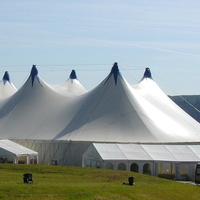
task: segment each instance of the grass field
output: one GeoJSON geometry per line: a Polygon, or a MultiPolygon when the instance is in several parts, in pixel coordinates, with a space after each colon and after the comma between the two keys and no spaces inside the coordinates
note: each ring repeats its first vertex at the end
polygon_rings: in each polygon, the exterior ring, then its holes
{"type": "Polygon", "coordinates": [[[200,198],[200,186],[186,184],[150,176],[124,171],[109,170],[75,167],[48,165],[26,165],[4,164],[0,164],[0,199],[4,199],[8,200],[12,199],[27,199],[31,200],[58,199],[60,200],[65,199],[103,200],[114,199],[127,200],[131,199],[146,200],[161,200],[184,199],[195,200],[200,198]],[[23,173],[32,173],[33,177],[33,184],[23,184],[23,173]],[[121,183],[128,182],[129,176],[134,176],[135,184],[134,186],[124,185],[121,183]]]}

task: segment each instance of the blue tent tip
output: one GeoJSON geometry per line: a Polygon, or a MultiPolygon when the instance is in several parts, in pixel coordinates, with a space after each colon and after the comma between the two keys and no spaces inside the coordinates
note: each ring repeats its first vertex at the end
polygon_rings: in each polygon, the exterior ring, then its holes
{"type": "Polygon", "coordinates": [[[119,73],[118,63],[116,62],[115,62],[112,68],[111,73],[114,75],[115,85],[117,84],[117,80],[119,73]]]}
{"type": "Polygon", "coordinates": [[[30,75],[34,77],[37,75],[38,75],[38,71],[35,64],[34,66],[33,64],[30,75]]]}
{"type": "Polygon", "coordinates": [[[70,75],[70,79],[77,79],[76,73],[75,70],[72,70],[70,75]]]}
{"type": "Polygon", "coordinates": [[[8,71],[7,70],[4,74],[3,79],[4,86],[8,80],[9,83],[10,81],[10,79],[8,71]]]}
{"type": "Polygon", "coordinates": [[[106,81],[107,82],[113,74],[114,77],[115,85],[117,85],[118,74],[119,76],[120,74],[118,66],[118,64],[119,63],[115,62],[108,77],[106,81]]]}
{"type": "Polygon", "coordinates": [[[38,75],[38,71],[35,64],[34,66],[33,64],[30,75],[32,80],[32,85],[33,87],[35,77],[38,75]]]}
{"type": "Polygon", "coordinates": [[[146,68],[144,74],[143,78],[151,78],[152,80],[152,77],[151,72],[149,68],[146,68]]]}
{"type": "Polygon", "coordinates": [[[4,74],[3,79],[5,81],[9,81],[10,83],[10,79],[8,71],[7,70],[4,74]]]}

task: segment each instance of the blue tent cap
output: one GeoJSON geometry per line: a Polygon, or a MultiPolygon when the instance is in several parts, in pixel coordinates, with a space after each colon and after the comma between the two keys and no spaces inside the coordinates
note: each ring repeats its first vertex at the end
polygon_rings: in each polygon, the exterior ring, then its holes
{"type": "Polygon", "coordinates": [[[38,71],[35,64],[34,66],[33,64],[30,75],[32,80],[32,85],[33,87],[35,77],[38,75],[38,71]]]}
{"type": "Polygon", "coordinates": [[[144,74],[143,78],[151,78],[152,80],[152,77],[151,72],[149,68],[146,68],[144,74]]]}
{"type": "Polygon", "coordinates": [[[7,70],[4,74],[3,79],[5,81],[9,81],[10,83],[10,79],[8,71],[7,70]]]}
{"type": "Polygon", "coordinates": [[[117,85],[118,74],[119,76],[120,74],[117,62],[115,62],[108,77],[105,83],[109,80],[112,75],[114,76],[115,85],[117,85]]]}
{"type": "Polygon", "coordinates": [[[72,70],[70,75],[70,79],[77,79],[76,73],[75,70],[72,70]]]}

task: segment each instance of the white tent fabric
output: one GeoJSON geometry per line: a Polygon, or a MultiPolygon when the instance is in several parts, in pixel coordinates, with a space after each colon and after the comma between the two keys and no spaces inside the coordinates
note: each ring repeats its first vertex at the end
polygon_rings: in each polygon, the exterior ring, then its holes
{"type": "Polygon", "coordinates": [[[130,170],[136,172],[150,174],[155,176],[168,174],[169,175],[174,176],[175,179],[180,180],[194,180],[194,173],[195,165],[199,162],[200,158],[199,154],[200,150],[200,145],[194,144],[195,145],[179,143],[175,144],[128,144],[98,143],[92,143],[89,147],[84,153],[82,157],[82,167],[104,168],[126,170],[130,170]]]}
{"type": "Polygon", "coordinates": [[[82,106],[63,131],[55,137],[55,139],[85,141],[117,142],[189,142],[200,141],[200,124],[188,115],[172,102],[167,96],[163,94],[154,81],[150,78],[145,78],[133,88],[127,83],[119,73],[116,76],[114,71],[118,69],[114,69],[104,81],[92,91],[86,94],[82,100],[81,99],[82,106]],[[160,102],[156,98],[156,96],[160,96],[161,93],[160,102]],[[148,82],[152,86],[150,91],[148,86],[148,82]],[[142,92],[140,87],[144,87],[142,92]]]}
{"type": "Polygon", "coordinates": [[[7,98],[13,95],[17,90],[17,89],[11,81],[9,75],[7,71],[4,74],[3,78],[0,82],[0,103],[7,98]]]}
{"type": "Polygon", "coordinates": [[[30,75],[28,79],[22,87],[13,95],[8,99],[6,103],[2,108],[0,114],[0,127],[1,131],[0,136],[3,139],[35,139],[39,140],[43,139],[48,140],[52,140],[58,133],[62,131],[66,124],[68,124],[71,119],[76,114],[76,110],[80,107],[77,102],[77,101],[81,102],[77,96],[71,97],[64,95],[60,94],[53,89],[50,85],[45,83],[39,76],[35,67],[33,67],[30,75]]]}
{"type": "Polygon", "coordinates": [[[18,156],[21,155],[28,155],[26,154],[31,155],[38,155],[38,153],[32,150],[18,144],[12,141],[8,140],[0,140],[0,148],[5,150],[18,156]]]}
{"type": "Polygon", "coordinates": [[[72,70],[72,71],[68,79],[64,82],[60,84],[56,85],[56,91],[61,94],[64,95],[71,97],[76,96],[82,95],[83,94],[87,92],[87,91],[79,81],[77,78],[75,70],[72,70]]]}
{"type": "Polygon", "coordinates": [[[38,152],[32,150],[27,148],[12,141],[8,140],[0,140],[0,156],[3,157],[10,157],[10,156],[14,158],[14,159],[16,163],[17,158],[21,156],[27,156],[31,158],[31,157],[34,158],[38,156],[38,152]]]}
{"type": "Polygon", "coordinates": [[[134,100],[138,101],[135,103],[137,106],[138,112],[141,118],[145,123],[149,130],[153,133],[156,138],[160,138],[160,133],[162,133],[162,137],[165,141],[164,137],[169,137],[173,140],[188,141],[188,142],[192,140],[195,141],[199,141],[199,123],[197,122],[190,116],[186,113],[165,94],[163,92],[154,81],[150,78],[143,78],[138,84],[133,86],[134,94],[134,100]]]}
{"type": "MultiPolygon", "coordinates": [[[[173,153],[174,158],[180,162],[187,162],[194,161],[199,162],[200,158],[194,151],[192,151],[190,147],[186,145],[165,145],[167,149],[170,153],[173,153]]],[[[198,150],[200,150],[200,146],[198,144],[197,146],[195,145],[198,150]]]]}
{"type": "Polygon", "coordinates": [[[93,90],[82,95],[72,96],[67,98],[63,95],[59,94],[54,90],[40,78],[35,67],[32,69],[31,74],[25,84],[12,96],[0,110],[0,138],[7,139],[64,140],[78,141],[115,142],[195,142],[200,141],[200,124],[193,119],[172,102],[158,87],[152,78],[144,77],[138,84],[133,87],[126,82],[119,72],[117,65],[114,66],[107,78],[93,90]]]}
{"type": "MultiPolygon", "coordinates": [[[[33,66],[29,77],[22,87],[10,97],[6,99],[5,103],[0,109],[0,139],[9,139],[33,148],[36,151],[40,153],[41,163],[49,163],[55,156],[59,157],[61,163],[76,165],[80,165],[83,154],[92,142],[111,143],[126,143],[126,146],[115,146],[115,149],[110,153],[113,157],[117,151],[116,158],[121,159],[128,159],[132,157],[135,159],[158,160],[181,160],[182,154],[170,154],[171,148],[160,144],[169,144],[188,143],[198,155],[191,154],[194,161],[200,153],[198,146],[192,146],[200,141],[200,124],[188,115],[171,100],[161,90],[151,77],[149,69],[146,69],[144,76],[140,82],[132,87],[123,77],[119,70],[116,62],[109,74],[97,87],[87,93],[79,83],[76,78],[72,77],[68,78],[68,83],[55,86],[47,83],[41,79],[35,66],[33,66]],[[135,145],[139,143],[148,144],[154,143],[161,145],[152,147],[151,148],[135,145]],[[121,147],[126,154],[122,154],[121,147]],[[140,150],[146,148],[146,152],[140,150]],[[162,152],[156,155],[156,151],[162,152]],[[73,164],[71,160],[76,160],[73,164]],[[73,152],[77,152],[75,156],[73,152]]],[[[190,154],[185,155],[185,161],[189,160],[190,154]]],[[[182,160],[184,160],[184,154],[182,160]]]]}
{"type": "MultiPolygon", "coordinates": [[[[83,159],[88,160],[104,161],[108,160],[110,161],[114,160],[129,161],[158,161],[162,162],[163,161],[168,162],[166,161],[175,162],[199,162],[200,158],[198,154],[191,150],[191,145],[181,144],[166,145],[162,144],[115,144],[105,143],[107,144],[99,143],[93,143],[87,150],[83,155],[83,159]]],[[[200,145],[192,145],[192,148],[195,148],[199,153],[200,149],[200,145]]]]}

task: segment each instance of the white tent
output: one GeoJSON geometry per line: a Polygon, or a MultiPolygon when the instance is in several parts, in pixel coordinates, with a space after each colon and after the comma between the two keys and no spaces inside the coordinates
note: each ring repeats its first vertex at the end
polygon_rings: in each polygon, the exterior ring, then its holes
{"type": "Polygon", "coordinates": [[[128,144],[116,143],[118,144],[112,143],[92,143],[87,150],[83,155],[83,166],[89,166],[96,163],[90,163],[90,160],[95,161],[93,160],[102,161],[118,161],[116,162],[123,161],[156,161],[186,162],[198,162],[200,159],[199,154],[192,150],[195,148],[199,153],[200,149],[200,145],[175,144],[177,145],[163,144],[128,144]]]}
{"type": "Polygon", "coordinates": [[[37,152],[27,148],[12,141],[8,140],[0,140],[0,157],[2,162],[11,162],[16,164],[19,163],[33,164],[37,164],[38,160],[38,154],[37,152]]]}
{"type": "Polygon", "coordinates": [[[1,104],[3,100],[4,101],[7,98],[13,95],[17,90],[17,89],[11,81],[10,78],[9,73],[6,71],[4,74],[3,78],[0,82],[0,102],[1,104]]]}
{"type": "Polygon", "coordinates": [[[68,79],[64,82],[60,84],[56,85],[56,89],[55,90],[59,93],[63,95],[70,96],[68,97],[74,96],[78,96],[83,94],[87,92],[87,91],[82,85],[77,78],[75,70],[72,70],[70,75],[68,79]]]}
{"type": "Polygon", "coordinates": [[[133,86],[129,85],[119,72],[117,65],[115,64],[107,78],[94,89],[82,95],[67,97],[56,92],[39,77],[37,69],[34,66],[27,81],[15,94],[10,97],[0,111],[0,138],[5,139],[61,140],[74,141],[119,142],[130,142],[134,143],[139,142],[195,142],[200,141],[200,125],[167,97],[158,87],[151,77],[144,77],[137,85],[133,86]]]}
{"type": "Polygon", "coordinates": [[[61,125],[65,122],[64,117],[62,120],[62,116],[52,123],[51,120],[55,116],[57,112],[61,112],[71,99],[52,90],[50,86],[43,81],[39,76],[37,70],[34,66],[28,79],[22,87],[13,95],[8,99],[6,103],[2,108],[0,114],[0,118],[1,139],[44,139],[46,140],[54,138],[55,133],[63,129],[61,125]]]}
{"type": "MultiPolygon", "coordinates": [[[[68,84],[53,86],[47,83],[41,79],[35,66],[33,66],[29,77],[22,87],[7,100],[5,104],[0,110],[0,139],[10,139],[17,142],[38,152],[40,156],[40,163],[50,163],[52,159],[57,159],[59,163],[64,164],[77,165],[81,166],[82,162],[82,155],[93,142],[104,143],[125,143],[127,149],[129,143],[134,144],[159,144],[172,145],[171,148],[175,148],[178,143],[191,145],[198,152],[198,148],[192,145],[200,143],[200,125],[180,108],[170,99],[165,95],[154,81],[151,76],[150,70],[147,68],[141,81],[137,84],[132,86],[125,80],[119,70],[116,62],[109,74],[95,89],[87,92],[76,86],[79,84],[75,78],[70,76],[68,84]]],[[[164,150],[170,158],[169,160],[175,162],[171,158],[171,154],[163,146],[158,147],[164,150]]],[[[128,149],[130,153],[136,155],[134,151],[142,147],[128,149]]],[[[168,161],[164,153],[159,156],[164,158],[163,162],[168,161]]],[[[183,157],[182,162],[188,162],[187,156],[183,157]]],[[[151,159],[153,163],[156,158],[152,156],[151,159]]],[[[149,150],[153,150],[152,146],[149,150]]],[[[123,158],[118,157],[119,160],[123,158]]]]}
{"type": "Polygon", "coordinates": [[[174,144],[126,144],[102,143],[94,143],[84,152],[82,159],[82,166],[85,167],[103,168],[116,169],[120,169],[129,170],[137,172],[144,173],[144,167],[147,163],[149,166],[149,171],[146,173],[150,173],[151,175],[165,174],[175,173],[175,169],[180,168],[180,163],[184,164],[187,163],[187,169],[184,169],[176,171],[175,178],[179,179],[187,174],[189,179],[194,180],[194,168],[195,164],[199,162],[200,158],[199,152],[200,150],[200,145],[174,144]]]}
{"type": "Polygon", "coordinates": [[[64,140],[81,141],[114,142],[193,142],[200,141],[200,124],[183,111],[165,95],[161,91],[151,77],[144,77],[141,82],[132,88],[120,74],[116,65],[114,65],[113,69],[106,79],[94,89],[83,96],[78,104],[79,109],[74,116],[62,131],[54,139],[64,140]],[[149,91],[148,82],[152,86],[149,91]],[[161,95],[160,99],[156,99],[156,97],[161,95]]]}

